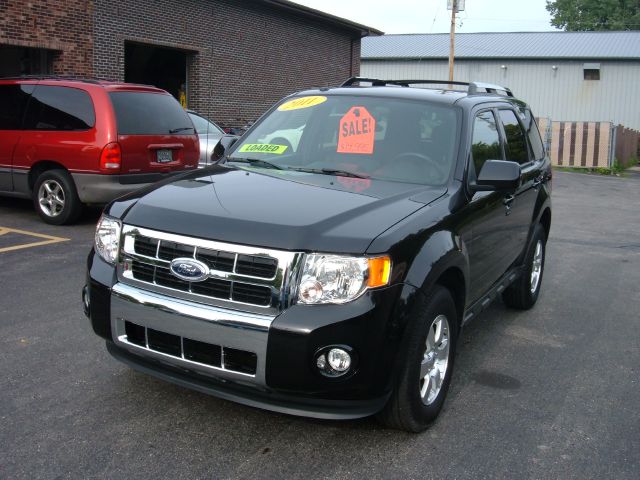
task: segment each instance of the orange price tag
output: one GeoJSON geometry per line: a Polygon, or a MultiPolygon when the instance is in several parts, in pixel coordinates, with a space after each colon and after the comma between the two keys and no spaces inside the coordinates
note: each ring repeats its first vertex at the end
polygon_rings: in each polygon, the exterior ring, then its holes
{"type": "Polygon", "coordinates": [[[375,130],[376,121],[374,117],[369,113],[365,107],[359,106],[353,106],[341,119],[339,125],[339,139],[337,149],[337,153],[372,154],[374,150],[375,130]]]}

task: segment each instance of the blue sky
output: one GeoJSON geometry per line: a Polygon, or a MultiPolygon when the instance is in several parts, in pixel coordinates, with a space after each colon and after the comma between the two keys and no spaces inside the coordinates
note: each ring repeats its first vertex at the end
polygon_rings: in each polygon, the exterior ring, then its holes
{"type": "MultiPolygon", "coordinates": [[[[449,32],[450,22],[450,13],[446,7],[448,0],[293,0],[297,3],[379,29],[387,33],[440,33],[449,32]]],[[[539,31],[547,31],[554,30],[550,23],[550,16],[545,8],[546,0],[466,0],[466,9],[458,14],[457,32],[539,31]]]]}

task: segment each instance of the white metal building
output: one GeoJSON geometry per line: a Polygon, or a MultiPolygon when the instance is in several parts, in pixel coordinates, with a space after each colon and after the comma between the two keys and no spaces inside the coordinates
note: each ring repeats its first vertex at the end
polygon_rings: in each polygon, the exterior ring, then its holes
{"type": "MultiPolygon", "coordinates": [[[[528,102],[537,116],[551,118],[555,121],[607,121],[640,131],[640,31],[627,32],[537,32],[515,33],[469,33],[456,35],[456,58],[454,76],[456,81],[480,81],[499,84],[511,88],[515,96],[528,102]]],[[[362,42],[361,65],[361,76],[385,79],[448,79],[449,34],[411,34],[407,35],[388,35],[364,38],[362,42]]]]}

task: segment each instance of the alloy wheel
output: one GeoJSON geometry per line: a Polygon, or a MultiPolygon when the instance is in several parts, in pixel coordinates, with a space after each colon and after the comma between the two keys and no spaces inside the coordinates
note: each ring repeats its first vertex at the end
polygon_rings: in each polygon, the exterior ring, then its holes
{"type": "Polygon", "coordinates": [[[429,405],[433,403],[440,392],[446,375],[449,362],[449,350],[450,346],[449,329],[449,325],[447,317],[441,314],[435,318],[430,327],[427,335],[424,354],[421,360],[419,390],[422,401],[425,405],[429,405]]]}

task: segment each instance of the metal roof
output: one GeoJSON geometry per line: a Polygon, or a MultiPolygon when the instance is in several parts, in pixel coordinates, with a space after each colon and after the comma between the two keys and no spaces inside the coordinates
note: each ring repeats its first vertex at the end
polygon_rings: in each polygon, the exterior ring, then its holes
{"type": "MultiPolygon", "coordinates": [[[[460,33],[455,36],[455,48],[456,58],[504,59],[508,58],[527,59],[620,59],[625,60],[640,59],[640,31],[619,31],[614,32],[520,32],[498,33],[460,33]]],[[[400,34],[362,38],[362,60],[387,59],[449,58],[449,34],[400,34]]]]}
{"type": "Polygon", "coordinates": [[[372,27],[366,26],[341,17],[336,16],[308,7],[293,2],[288,0],[252,0],[281,9],[285,10],[332,25],[356,32],[362,37],[369,35],[381,35],[383,32],[372,27]]]}

